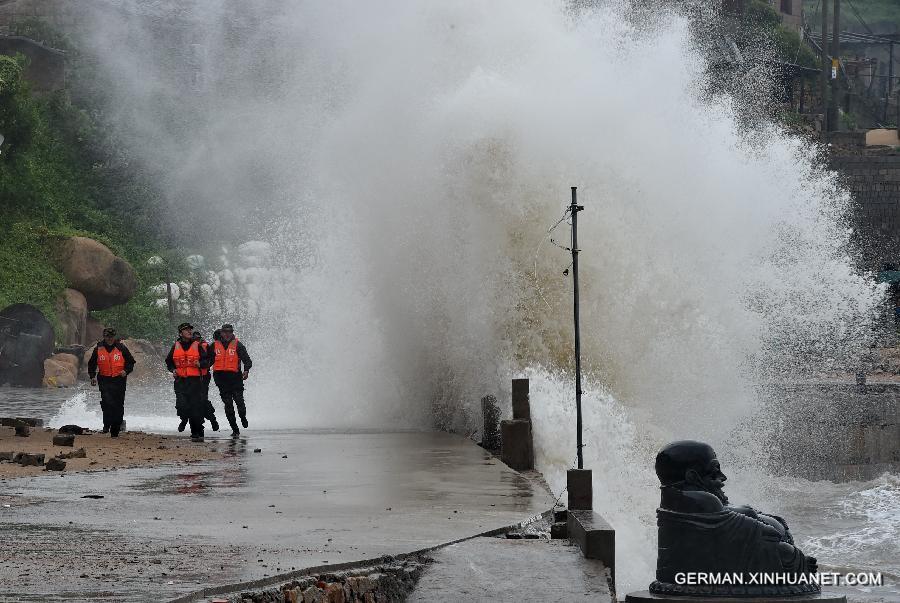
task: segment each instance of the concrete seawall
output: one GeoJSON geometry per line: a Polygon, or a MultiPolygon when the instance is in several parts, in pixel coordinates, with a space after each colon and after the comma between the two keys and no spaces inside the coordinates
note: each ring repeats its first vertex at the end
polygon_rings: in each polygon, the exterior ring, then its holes
{"type": "Polygon", "coordinates": [[[871,479],[885,472],[900,472],[900,383],[873,383],[863,386],[842,382],[806,382],[768,386],[763,394],[768,398],[766,428],[771,433],[770,464],[774,470],[810,479],[826,479],[841,481],[871,479]]]}

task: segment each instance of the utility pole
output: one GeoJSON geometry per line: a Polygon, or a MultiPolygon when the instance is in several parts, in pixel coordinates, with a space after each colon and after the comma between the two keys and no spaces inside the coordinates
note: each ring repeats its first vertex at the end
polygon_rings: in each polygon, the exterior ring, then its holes
{"type": "Polygon", "coordinates": [[[822,126],[823,135],[828,129],[828,84],[831,67],[828,50],[828,34],[829,30],[828,15],[828,0],[822,0],[821,5],[821,26],[822,30],[821,39],[821,62],[820,85],[821,109],[824,122],[822,126]]]}
{"type": "Polygon", "coordinates": [[[582,398],[581,379],[580,334],[579,305],[578,270],[577,213],[585,208],[577,204],[576,187],[572,186],[571,191],[572,199],[569,208],[572,219],[572,236],[571,245],[574,291],[574,314],[576,385],[577,440],[577,468],[567,470],[568,508],[570,512],[574,510],[589,510],[593,509],[592,470],[584,469],[583,456],[582,420],[581,396],[582,398]]]}
{"type": "Polygon", "coordinates": [[[883,115],[883,122],[887,122],[889,98],[892,89],[893,71],[894,47],[894,43],[892,40],[889,45],[890,49],[889,62],[889,72],[885,89],[883,115]]]}
{"type": "MultiPolygon", "coordinates": [[[[831,96],[829,106],[828,117],[829,131],[836,131],[838,128],[838,102],[839,86],[838,75],[840,64],[840,0],[834,0],[832,39],[832,47],[831,49],[832,61],[830,73],[831,77],[831,96]]],[[[823,0],[823,4],[828,0],[823,0]]]]}
{"type": "Polygon", "coordinates": [[[572,201],[569,209],[572,217],[572,238],[571,245],[574,292],[574,335],[575,357],[576,387],[577,447],[577,461],[578,469],[583,469],[583,457],[582,450],[583,446],[582,431],[582,409],[581,402],[582,398],[581,375],[580,340],[579,286],[578,275],[578,255],[579,251],[577,243],[577,213],[585,208],[577,205],[577,186],[571,188],[572,201]]]}

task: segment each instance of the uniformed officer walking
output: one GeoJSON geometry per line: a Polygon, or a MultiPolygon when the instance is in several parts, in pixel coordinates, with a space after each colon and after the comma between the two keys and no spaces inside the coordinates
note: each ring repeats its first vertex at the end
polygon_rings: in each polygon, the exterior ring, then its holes
{"type": "Polygon", "coordinates": [[[224,324],[219,331],[219,336],[215,340],[212,347],[214,352],[213,371],[213,378],[218,388],[233,435],[238,435],[240,431],[235,416],[235,405],[243,427],[247,429],[248,425],[244,395],[244,381],[248,378],[252,362],[244,345],[234,337],[234,330],[232,324],[224,324]]]}
{"type": "Polygon", "coordinates": [[[135,360],[126,346],[117,338],[115,329],[106,327],[103,331],[103,339],[96,344],[88,363],[88,372],[92,386],[98,385],[101,396],[101,408],[103,416],[103,433],[110,433],[110,437],[118,437],[124,417],[124,401],[127,383],[127,375],[133,371],[135,360]]]}

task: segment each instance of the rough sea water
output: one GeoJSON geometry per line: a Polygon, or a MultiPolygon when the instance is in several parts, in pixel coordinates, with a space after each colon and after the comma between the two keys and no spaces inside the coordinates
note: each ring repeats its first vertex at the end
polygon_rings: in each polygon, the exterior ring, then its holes
{"type": "MultiPolygon", "coordinates": [[[[256,361],[248,396],[254,428],[317,426],[444,427],[468,433],[478,428],[478,399],[489,392],[507,400],[510,376],[530,376],[538,465],[558,493],[575,456],[569,256],[549,239],[566,246],[569,225],[560,222],[572,186],[579,186],[583,353],[585,368],[585,465],[595,471],[595,505],[617,529],[619,592],[647,587],[654,574],[657,483],[651,464],[656,450],[669,439],[703,439],[718,447],[727,474],[729,497],[787,517],[800,543],[826,567],[882,570],[889,585],[870,596],[898,599],[900,492],[897,475],[845,485],[784,480],[762,474],[752,454],[767,448],[764,431],[749,442],[735,437],[760,406],[753,389],[759,381],[854,369],[867,346],[883,292],[853,262],[848,222],[849,196],[821,166],[811,146],[761,119],[744,120],[766,77],[748,77],[741,104],[727,94],[711,94],[706,61],[686,17],[652,10],[637,20],[624,2],[568,4],[543,0],[468,0],[300,3],[272,0],[198,0],[191,2],[92,0],[89,19],[72,29],[109,100],[105,118],[135,164],[157,174],[174,223],[196,224],[230,243],[261,239],[275,248],[281,285],[262,291],[257,319],[233,319],[256,361]]],[[[169,390],[130,394],[126,416],[131,428],[171,429],[169,390]]],[[[68,400],[53,423],[96,418],[89,394],[68,400]]]]}

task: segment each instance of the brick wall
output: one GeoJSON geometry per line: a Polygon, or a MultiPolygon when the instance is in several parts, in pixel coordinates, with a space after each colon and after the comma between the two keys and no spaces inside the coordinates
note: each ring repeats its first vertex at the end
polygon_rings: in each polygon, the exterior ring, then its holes
{"type": "Polygon", "coordinates": [[[857,241],[863,253],[864,268],[878,271],[884,262],[900,263],[900,153],[875,155],[836,155],[831,158],[831,167],[839,172],[845,185],[854,196],[853,218],[857,241]]]}

